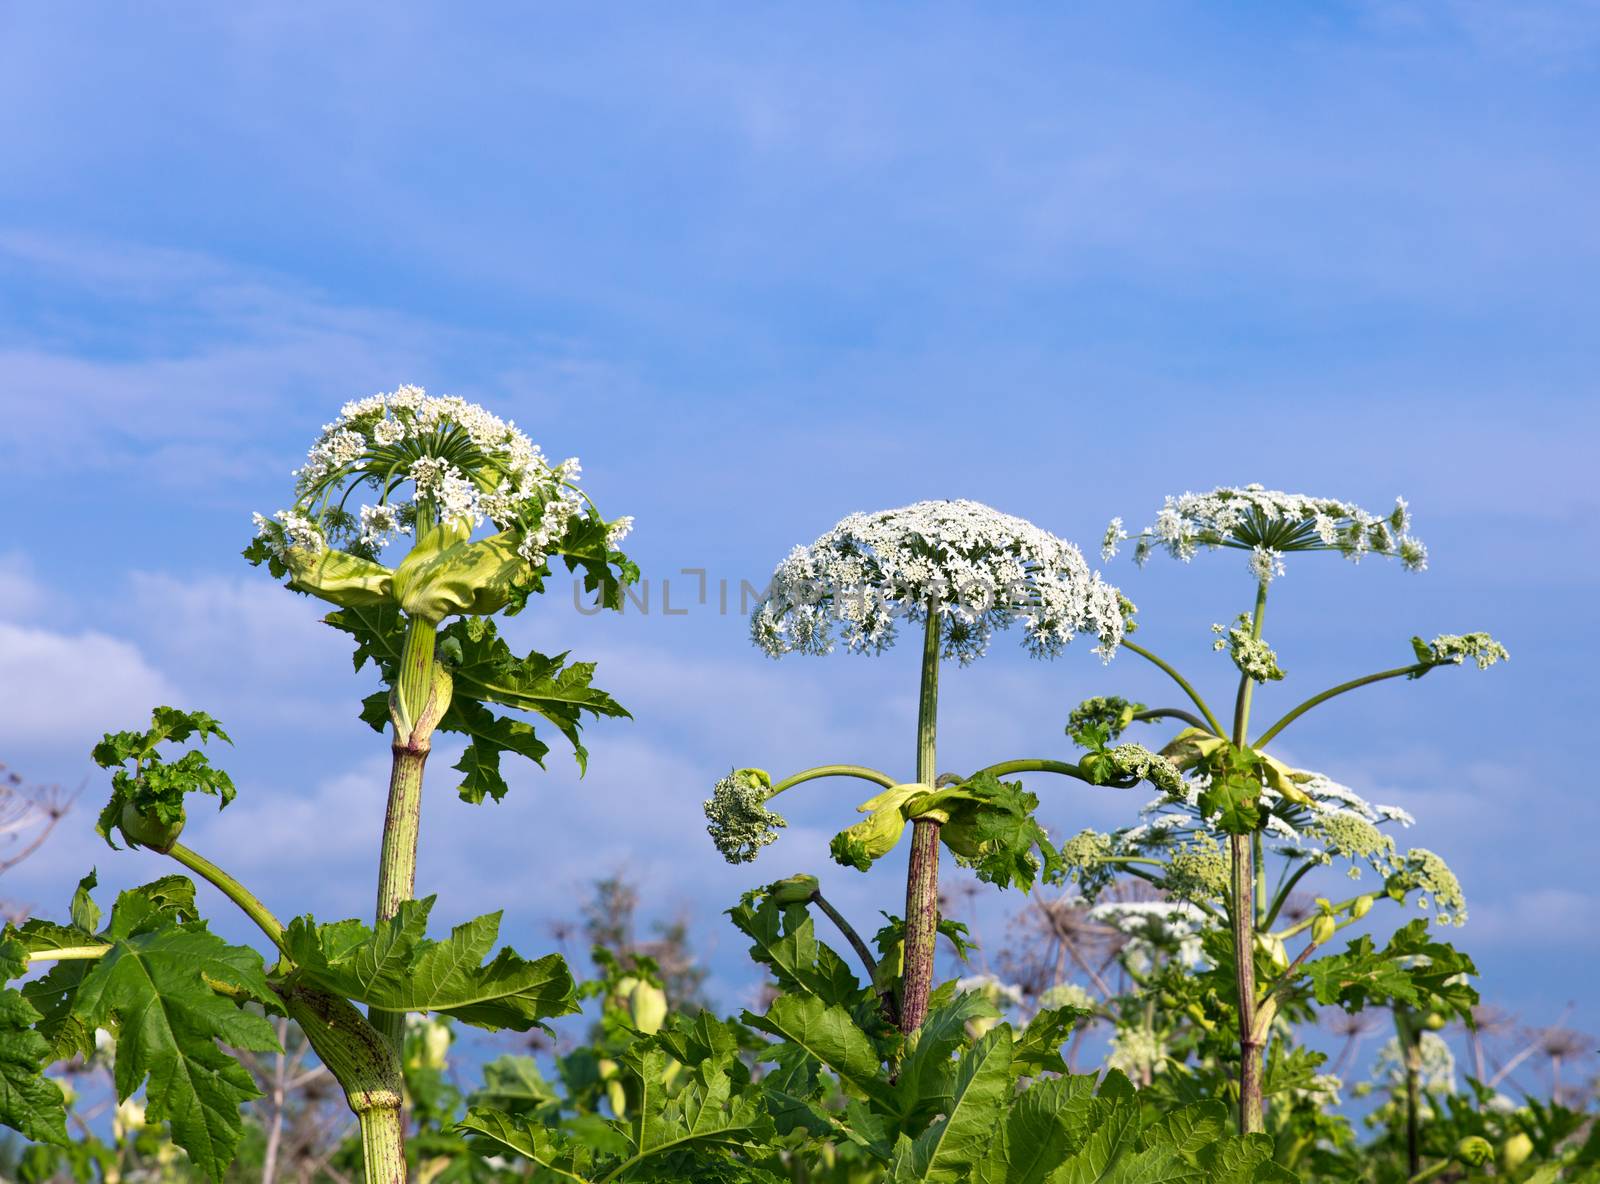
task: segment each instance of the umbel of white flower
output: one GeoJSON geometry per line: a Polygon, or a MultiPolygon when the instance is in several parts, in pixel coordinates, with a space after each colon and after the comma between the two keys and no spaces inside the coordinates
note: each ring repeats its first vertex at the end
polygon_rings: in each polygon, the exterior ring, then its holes
{"type": "Polygon", "coordinates": [[[630,529],[631,518],[606,523],[577,484],[581,466],[575,457],[552,465],[526,434],[483,408],[456,397],[433,397],[414,385],[345,404],[336,422],[326,425],[296,476],[294,505],[269,517],[254,515],[258,539],[245,554],[255,562],[268,562],[275,575],[290,574],[293,587],[342,606],[395,604],[411,616],[435,621],[456,613],[486,614],[505,606],[532,583],[553,551],[602,560],[630,529]],[[394,570],[382,565],[378,557],[396,536],[412,536],[411,551],[394,570]],[[495,532],[475,541],[472,536],[488,521],[495,532]]]}
{"type": "Polygon", "coordinates": [[[1095,651],[1108,659],[1122,639],[1124,622],[1120,593],[1089,568],[1078,548],[1028,522],[970,500],[923,501],[900,509],[850,515],[807,547],[798,547],[776,568],[765,596],[752,613],[753,641],[775,658],[791,652],[830,653],[839,637],[853,651],[879,653],[895,643],[898,621],[925,622],[930,611],[940,614],[942,653],[965,664],[984,654],[995,629],[1021,624],[1027,649],[1037,657],[1054,657],[1080,632],[1097,637],[1095,651]]]}
{"type": "Polygon", "coordinates": [[[1397,498],[1395,508],[1385,515],[1373,514],[1350,502],[1263,489],[1259,483],[1238,487],[1220,487],[1209,492],[1168,496],[1154,524],[1131,536],[1120,518],[1113,519],[1104,536],[1102,552],[1107,561],[1116,554],[1121,541],[1135,539],[1134,560],[1142,564],[1158,545],[1175,557],[1188,562],[1200,547],[1249,550],[1249,567],[1263,584],[1284,573],[1283,556],[1289,552],[1336,551],[1357,562],[1368,554],[1398,558],[1408,571],[1425,570],[1428,552],[1421,541],[1409,535],[1410,513],[1404,498],[1397,498]]]}

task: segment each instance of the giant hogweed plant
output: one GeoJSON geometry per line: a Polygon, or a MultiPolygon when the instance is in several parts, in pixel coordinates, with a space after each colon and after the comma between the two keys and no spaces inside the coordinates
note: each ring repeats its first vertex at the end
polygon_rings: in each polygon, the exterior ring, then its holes
{"type": "Polygon", "coordinates": [[[839,630],[847,650],[880,654],[895,644],[902,620],[919,630],[922,642],[913,772],[909,778],[854,764],[825,764],[775,780],[762,768],[739,768],[718,782],[705,808],[713,841],[729,862],[752,861],[786,823],[768,804],[779,794],[824,777],[865,780],[880,791],[856,808],[868,817],[837,834],[830,847],[838,863],[864,871],[894,848],[910,824],[902,950],[886,1003],[904,1033],[914,1032],[924,1020],[934,967],[941,847],[990,883],[1027,888],[1040,876],[1057,877],[1060,858],[1033,814],[1038,799],[1006,776],[1024,772],[1050,772],[1089,779],[1075,763],[1028,759],[997,762],[966,776],[940,775],[937,766],[938,686],[943,659],[968,664],[985,654],[994,630],[1020,624],[1028,651],[1040,658],[1056,657],[1079,633],[1091,633],[1108,660],[1124,634],[1120,594],[1091,571],[1077,548],[1030,523],[971,501],[929,501],[894,510],[850,515],[808,547],[798,547],[780,564],[752,618],[753,641],[771,656],[831,653],[839,630]]]}
{"type": "Polygon", "coordinates": [[[269,939],[276,962],[214,936],[196,910],[192,880],[176,874],[119,895],[106,918],[92,899],[93,876],[81,883],[65,924],[36,920],[4,930],[0,966],[9,981],[42,964],[54,968],[0,995],[0,1120],[33,1140],[64,1144],[63,1095],[43,1070],[54,1060],[92,1053],[97,1030],[113,1034],[118,1099],[144,1088],[150,1121],[168,1123],[173,1140],[208,1177],[219,1180],[240,1142],[240,1105],[259,1093],[249,1073],[222,1046],[253,1052],[277,1049],[275,1030],[262,1013],[292,1016],[341,1086],[359,1123],[369,1184],[405,1180],[400,1051],[407,1013],[432,1012],[490,1029],[525,1030],[578,1008],[572,976],[557,954],[530,961],[504,947],[486,964],[499,930],[498,912],[460,925],[443,941],[425,935],[433,897],[413,899],[423,769],[436,729],[467,735],[461,794],[470,801],[505,793],[498,760],[508,750],[540,761],[548,749],[525,720],[496,714],[495,707],[540,715],[577,743],[581,713],[620,715],[623,709],[590,685],[591,666],[533,653],[517,658],[496,634],[491,614],[518,611],[543,585],[556,555],[583,575],[601,603],[614,606],[635,569],[615,547],[629,520],[606,521],[578,486],[576,460],[552,466],[524,434],[476,405],[407,387],[349,404],[322,433],[298,474],[294,506],[257,521],[258,535],[245,554],[302,592],[337,606],[328,621],[357,639],[356,666],[375,660],[387,685],[363,711],[369,722],[393,724],[393,767],[379,860],[377,920],[318,924],[308,915],[283,924],[237,878],[180,842],[189,794],[213,794],[226,807],[236,789],[201,746],[228,737],[211,715],[160,707],[146,729],[107,734],[92,755],[111,774],[111,798],[99,819],[100,834],[163,854],[221,890],[269,939]],[[392,568],[381,560],[400,537],[410,544],[392,568]]]}
{"type": "MultiPolygon", "coordinates": [[[[1177,668],[1129,638],[1122,645],[1160,668],[1190,702],[1186,707],[1149,709],[1117,698],[1088,700],[1073,713],[1068,731],[1091,754],[1117,752],[1113,744],[1131,723],[1174,720],[1185,725],[1158,754],[1182,775],[1141,826],[1108,837],[1087,832],[1066,844],[1065,858],[1090,891],[1115,872],[1147,879],[1212,921],[1205,948],[1213,983],[1224,983],[1237,1024],[1239,1121],[1242,1132],[1263,1131],[1263,1056],[1277,1016],[1308,1001],[1353,1010],[1396,1003],[1425,1014],[1469,1016],[1477,995],[1464,981],[1472,963],[1445,944],[1429,939],[1423,920],[1402,927],[1381,950],[1363,935],[1338,954],[1312,958],[1338,931],[1364,917],[1378,899],[1431,905],[1440,924],[1465,920],[1461,886],[1440,857],[1422,848],[1401,853],[1380,825],[1408,820],[1401,811],[1371,805],[1323,774],[1289,767],[1268,752],[1269,745],[1305,713],[1356,689],[1393,679],[1417,680],[1441,666],[1489,666],[1508,657],[1504,648],[1484,632],[1411,639],[1411,662],[1334,685],[1292,707],[1267,727],[1251,732],[1255,688],[1285,678],[1277,656],[1263,638],[1269,587],[1285,570],[1285,555],[1314,551],[1396,558],[1410,571],[1426,568],[1426,550],[1410,533],[1405,501],[1383,517],[1346,502],[1264,490],[1254,485],[1168,499],[1154,526],[1136,536],[1134,557],[1142,563],[1157,547],[1186,562],[1202,548],[1244,550],[1255,594],[1252,608],[1227,625],[1215,625],[1215,648],[1228,654],[1239,675],[1231,715],[1220,715],[1177,668]],[[1340,859],[1383,876],[1383,887],[1335,902],[1320,897],[1311,916],[1287,923],[1283,914],[1290,895],[1313,870],[1340,859]],[[1274,841],[1284,863],[1276,885],[1269,881],[1264,848],[1274,841]],[[1285,943],[1302,937],[1305,943],[1291,959],[1285,943]]],[[[1118,519],[1108,529],[1103,550],[1108,560],[1129,536],[1118,519]]]]}

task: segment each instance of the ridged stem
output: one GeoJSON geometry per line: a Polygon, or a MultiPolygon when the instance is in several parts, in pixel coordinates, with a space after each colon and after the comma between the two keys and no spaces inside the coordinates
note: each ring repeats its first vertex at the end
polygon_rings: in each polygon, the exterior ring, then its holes
{"type": "MultiPolygon", "coordinates": [[[[1258,1032],[1256,1019],[1255,944],[1257,899],[1258,893],[1255,865],[1256,835],[1233,834],[1229,836],[1232,865],[1232,889],[1231,914],[1236,965],[1236,986],[1240,1041],[1239,1098],[1239,1126],[1242,1134],[1264,1131],[1261,1071],[1265,1033],[1258,1032]]],[[[1238,750],[1246,747],[1254,681],[1242,672],[1234,712],[1233,743],[1238,750]]],[[[1267,594],[1267,582],[1259,582],[1251,624],[1253,640],[1261,637],[1267,594]]]]}
{"type": "MultiPolygon", "coordinates": [[[[918,1029],[926,1015],[932,984],[938,921],[939,819],[928,817],[915,819],[907,874],[904,951],[899,1027],[908,1034],[918,1029]]],[[[922,660],[918,715],[917,782],[933,787],[936,782],[936,726],[941,624],[936,601],[928,605],[922,660]]]]}
{"type": "Polygon", "coordinates": [[[406,1184],[403,1109],[405,1086],[398,1056],[385,1037],[346,999],[291,983],[279,990],[291,1018],[299,1024],[316,1054],[340,1084],[360,1124],[367,1184],[406,1184]]]}
{"type": "MultiPolygon", "coordinates": [[[[394,917],[403,902],[413,899],[424,768],[431,746],[431,733],[449,702],[449,678],[434,660],[437,634],[435,622],[414,618],[408,620],[399,668],[391,699],[391,717],[394,723],[391,775],[379,863],[376,915],[379,923],[394,917]]],[[[405,1018],[403,1013],[371,1011],[370,1019],[398,1054],[402,1045],[405,1018]]]]}

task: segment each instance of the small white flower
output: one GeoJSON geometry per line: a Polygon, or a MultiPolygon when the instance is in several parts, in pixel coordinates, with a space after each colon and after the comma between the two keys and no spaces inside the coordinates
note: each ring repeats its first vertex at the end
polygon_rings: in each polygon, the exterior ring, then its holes
{"type": "Polygon", "coordinates": [[[614,547],[624,540],[632,530],[635,519],[631,516],[623,516],[614,521],[608,528],[606,536],[606,546],[614,547]]]}
{"type": "Polygon", "coordinates": [[[1252,573],[1261,584],[1269,583],[1276,577],[1286,574],[1281,552],[1274,549],[1258,544],[1252,550],[1249,565],[1252,573]]]}

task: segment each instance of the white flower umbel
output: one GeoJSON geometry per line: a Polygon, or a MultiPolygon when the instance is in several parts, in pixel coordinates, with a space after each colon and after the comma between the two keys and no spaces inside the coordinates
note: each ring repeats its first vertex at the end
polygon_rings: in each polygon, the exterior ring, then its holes
{"type": "Polygon", "coordinates": [[[1027,648],[1037,657],[1055,656],[1080,632],[1097,637],[1095,651],[1108,658],[1120,642],[1125,624],[1118,591],[1089,568],[1078,548],[1028,522],[972,501],[925,501],[896,510],[852,514],[808,547],[797,547],[776,569],[766,595],[753,612],[752,636],[773,657],[793,652],[824,654],[834,649],[836,624],[848,650],[880,653],[895,642],[897,620],[924,621],[932,604],[941,617],[942,653],[965,664],[985,653],[994,629],[1021,624],[1027,648]]]}
{"type": "Polygon", "coordinates": [[[1131,537],[1116,518],[1106,532],[1102,552],[1108,560],[1117,553],[1119,543],[1133,537],[1136,561],[1142,564],[1157,546],[1187,562],[1200,547],[1241,549],[1250,552],[1249,567],[1262,584],[1284,574],[1283,556],[1289,552],[1336,551],[1356,561],[1369,554],[1398,558],[1407,570],[1424,571],[1427,559],[1426,546],[1409,534],[1410,514],[1405,500],[1397,498],[1394,510],[1379,516],[1349,502],[1269,490],[1255,483],[1238,488],[1221,487],[1206,493],[1168,497],[1154,524],[1131,537]]]}
{"type": "Polygon", "coordinates": [[[345,404],[336,422],[326,425],[296,474],[295,505],[268,518],[256,515],[258,535],[280,562],[292,548],[315,552],[327,547],[373,560],[396,535],[410,533],[419,519],[470,532],[491,521],[496,529],[516,535],[516,553],[534,569],[545,563],[550,549],[585,514],[599,522],[598,535],[611,547],[627,532],[632,520],[604,523],[577,484],[580,468],[576,457],[554,465],[517,426],[462,398],[430,396],[414,385],[345,404]],[[362,505],[357,516],[345,509],[349,494],[360,486],[376,493],[375,503],[362,505]]]}

